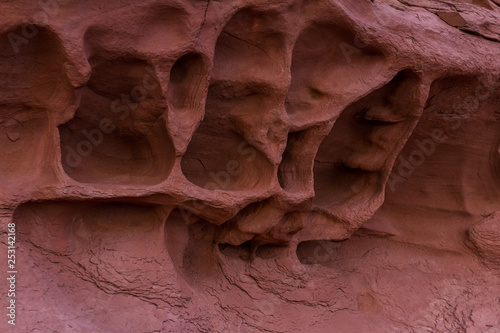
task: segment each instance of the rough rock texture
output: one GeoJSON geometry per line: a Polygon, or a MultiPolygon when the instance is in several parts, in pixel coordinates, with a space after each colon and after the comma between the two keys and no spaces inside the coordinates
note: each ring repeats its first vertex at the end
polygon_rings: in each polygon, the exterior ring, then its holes
{"type": "MultiPolygon", "coordinates": [[[[9,224],[16,227],[16,326],[9,325],[3,313],[0,332],[500,332],[500,62],[500,0],[243,0],[54,1],[0,1],[0,201],[1,271],[6,275],[9,224]]],[[[8,306],[8,283],[1,277],[2,309],[8,306]]]]}

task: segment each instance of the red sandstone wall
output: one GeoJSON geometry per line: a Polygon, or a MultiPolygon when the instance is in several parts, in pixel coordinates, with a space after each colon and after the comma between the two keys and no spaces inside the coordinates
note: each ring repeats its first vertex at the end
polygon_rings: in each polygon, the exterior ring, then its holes
{"type": "Polygon", "coordinates": [[[390,0],[216,1],[93,1],[49,0],[42,2],[0,2],[0,227],[2,332],[500,332],[500,99],[500,4],[497,0],[437,1],[390,0]]]}

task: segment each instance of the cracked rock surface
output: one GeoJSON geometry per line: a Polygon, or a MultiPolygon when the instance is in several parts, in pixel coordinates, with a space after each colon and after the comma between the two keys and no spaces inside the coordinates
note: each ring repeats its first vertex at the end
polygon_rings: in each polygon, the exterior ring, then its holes
{"type": "MultiPolygon", "coordinates": [[[[7,254],[8,225],[16,224],[17,326],[0,321],[0,332],[500,332],[500,0],[271,0],[53,1],[39,2],[0,2],[0,249],[7,254]]],[[[8,283],[2,278],[2,300],[7,300],[8,283]]],[[[7,272],[6,260],[1,260],[0,270],[7,272]]]]}

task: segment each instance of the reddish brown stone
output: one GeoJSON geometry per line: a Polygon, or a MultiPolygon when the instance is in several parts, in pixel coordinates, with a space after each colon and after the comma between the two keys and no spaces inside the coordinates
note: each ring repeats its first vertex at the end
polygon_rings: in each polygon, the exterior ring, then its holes
{"type": "Polygon", "coordinates": [[[500,328],[500,221],[500,8],[498,1],[404,0],[368,0],[116,1],[22,1],[0,3],[0,211],[2,316],[0,332],[498,332],[500,328]],[[9,324],[9,301],[15,300],[15,326],[9,324]],[[15,246],[16,263],[7,262],[8,248],[15,246]],[[8,274],[15,274],[15,297],[10,295],[13,281],[8,274]]]}

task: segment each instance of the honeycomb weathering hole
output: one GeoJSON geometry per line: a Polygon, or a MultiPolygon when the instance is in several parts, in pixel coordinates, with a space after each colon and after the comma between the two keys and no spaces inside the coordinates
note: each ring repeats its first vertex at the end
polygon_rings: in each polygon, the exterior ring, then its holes
{"type": "Polygon", "coordinates": [[[365,196],[375,198],[377,193],[381,193],[385,179],[384,174],[390,171],[395,157],[401,148],[400,140],[406,140],[419,116],[419,94],[420,78],[408,69],[397,74],[389,83],[349,106],[341,114],[335,123],[330,133],[322,142],[315,157],[314,171],[315,205],[330,209],[334,206],[358,196],[365,196]]]}
{"type": "Polygon", "coordinates": [[[55,138],[50,132],[49,123],[57,122],[68,106],[74,102],[74,93],[61,66],[66,60],[66,55],[59,39],[50,32],[41,27],[32,27],[38,31],[37,38],[28,43],[10,44],[7,36],[18,33],[18,30],[0,36],[0,71],[2,78],[2,88],[0,92],[0,150],[3,156],[0,160],[0,172],[3,183],[17,183],[28,178],[39,174],[39,167],[49,167],[56,158],[52,152],[55,138]]]}
{"type": "Polygon", "coordinates": [[[281,18],[273,13],[262,12],[251,9],[244,9],[236,13],[226,25],[219,37],[216,44],[216,50],[214,60],[213,76],[222,79],[241,80],[245,78],[250,78],[271,79],[271,83],[278,77],[282,76],[282,69],[285,64],[285,53],[284,37],[282,33],[275,30],[275,26],[274,21],[281,18]]]}
{"type": "Polygon", "coordinates": [[[102,58],[98,54],[90,57],[89,61],[92,67],[92,73],[88,84],[79,90],[80,103],[73,119],[59,127],[60,132],[63,168],[70,177],[80,182],[89,183],[139,183],[152,184],[161,182],[167,178],[173,166],[175,158],[175,150],[165,127],[164,112],[166,107],[159,82],[152,68],[145,60],[129,57],[112,59],[102,58]]]}
{"type": "Polygon", "coordinates": [[[430,87],[424,113],[411,138],[397,161],[393,171],[394,177],[393,187],[398,189],[398,196],[390,199],[394,202],[411,202],[415,205],[438,207],[448,210],[465,210],[469,213],[486,213],[498,210],[500,199],[499,187],[500,183],[499,173],[500,115],[498,89],[500,82],[498,76],[461,74],[463,75],[446,75],[435,80],[430,87]],[[398,176],[404,175],[403,167],[416,169],[409,177],[417,184],[412,191],[405,187],[398,176]],[[417,196],[416,193],[433,193],[433,197],[417,196]],[[430,177],[428,182],[418,182],[423,177],[430,177]],[[425,157],[425,164],[420,165],[422,153],[425,157]]]}
{"type": "Polygon", "coordinates": [[[352,87],[359,86],[364,83],[364,78],[369,77],[378,71],[379,66],[385,64],[385,59],[381,51],[367,45],[361,48],[354,46],[358,43],[354,33],[340,27],[316,23],[308,27],[301,32],[296,42],[292,53],[291,82],[286,100],[287,111],[294,126],[300,127],[310,123],[312,118],[316,121],[330,119],[337,115],[331,113],[334,105],[340,105],[352,95],[352,87]]]}
{"type": "Polygon", "coordinates": [[[173,111],[192,111],[200,108],[200,104],[203,99],[205,91],[205,84],[209,72],[208,71],[207,65],[202,55],[195,53],[190,53],[183,56],[176,61],[172,67],[170,73],[170,79],[168,91],[168,101],[173,111]]]}
{"type": "MultiPolygon", "coordinates": [[[[214,66],[207,95],[204,118],[192,139],[182,160],[182,171],[188,180],[201,187],[214,190],[248,190],[268,187],[274,172],[274,167],[264,150],[266,146],[276,145],[275,140],[269,141],[276,134],[262,125],[258,127],[254,119],[259,118],[277,124],[276,128],[282,128],[279,117],[271,119],[273,107],[278,99],[275,85],[277,70],[283,68],[283,43],[282,36],[269,28],[272,15],[245,9],[237,13],[227,24],[217,40],[214,57],[214,66]]],[[[186,58],[181,58],[173,67],[171,81],[174,88],[182,84],[189,73],[197,71],[198,56],[190,55],[186,58]]]]}

